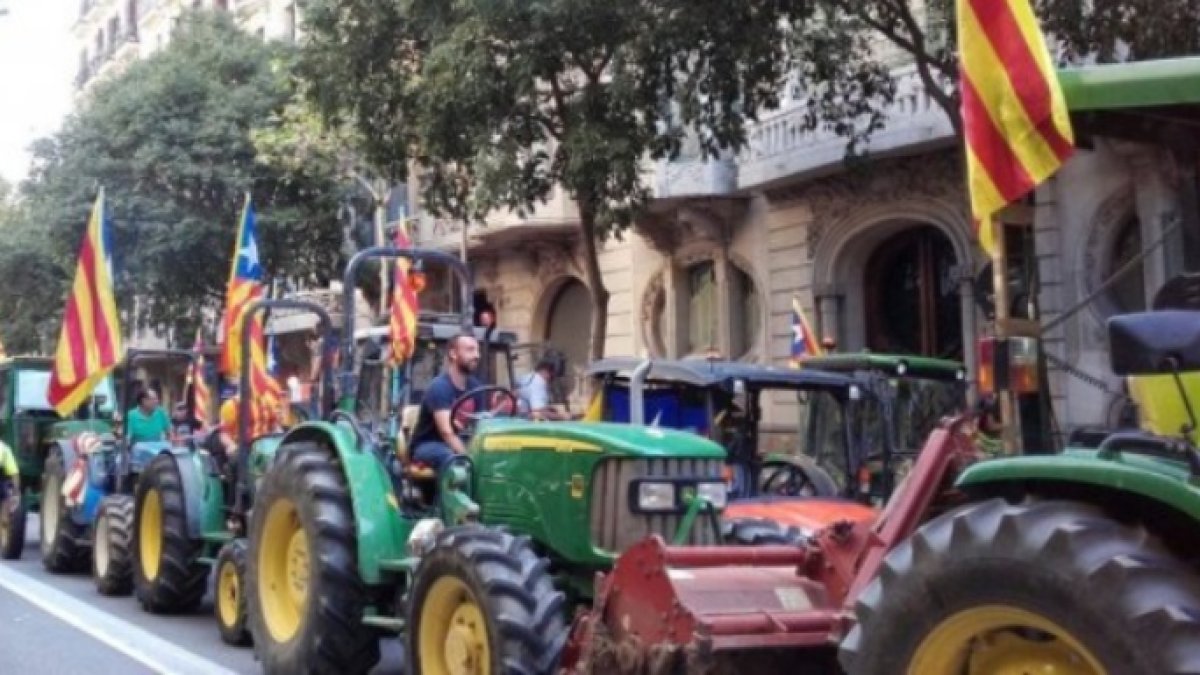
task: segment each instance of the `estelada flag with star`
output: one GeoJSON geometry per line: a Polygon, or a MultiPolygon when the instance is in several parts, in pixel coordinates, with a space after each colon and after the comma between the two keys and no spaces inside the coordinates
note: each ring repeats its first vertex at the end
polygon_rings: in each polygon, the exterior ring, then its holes
{"type": "MultiPolygon", "coordinates": [[[[221,370],[225,375],[238,376],[245,356],[241,353],[243,317],[250,306],[264,295],[264,272],[259,258],[256,234],[256,218],[249,193],[247,193],[235,242],[234,258],[226,296],[226,305],[222,326],[223,341],[221,370]]],[[[249,424],[252,438],[269,433],[277,420],[282,394],[280,384],[268,371],[263,318],[261,312],[249,322],[250,392],[239,392],[250,397],[251,418],[249,424]]]]}
{"type": "MultiPolygon", "coordinates": [[[[264,295],[264,272],[259,259],[256,235],[256,221],[250,195],[247,194],[241,215],[234,248],[234,255],[227,287],[225,307],[220,335],[222,344],[221,371],[225,375],[238,377],[242,360],[241,343],[242,313],[255,301],[264,295]]],[[[251,342],[261,342],[262,330],[261,318],[251,324],[251,331],[257,330],[258,336],[251,335],[251,342]]]]}
{"type": "Polygon", "coordinates": [[[102,188],[96,199],[82,242],[73,283],[67,301],[55,355],[48,393],[48,401],[60,415],[66,416],[75,411],[92,392],[96,386],[120,361],[124,352],[113,286],[110,233],[111,225],[107,216],[104,192],[102,188]]]}
{"type": "Polygon", "coordinates": [[[793,367],[798,367],[804,358],[823,355],[822,349],[812,330],[798,299],[794,296],[792,302],[791,327],[792,334],[791,349],[791,363],[793,367]]]}

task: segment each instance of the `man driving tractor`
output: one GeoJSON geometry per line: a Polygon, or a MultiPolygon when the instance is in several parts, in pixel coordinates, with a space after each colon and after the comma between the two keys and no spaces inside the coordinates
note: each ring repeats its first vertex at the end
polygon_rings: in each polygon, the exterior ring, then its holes
{"type": "MultiPolygon", "coordinates": [[[[451,410],[455,402],[468,392],[480,387],[482,383],[473,375],[480,362],[480,349],[478,340],[473,335],[461,334],[449,340],[447,347],[447,362],[444,371],[430,382],[423,399],[412,437],[413,460],[439,470],[455,455],[466,453],[466,446],[455,430],[451,416],[451,410]]],[[[461,406],[463,413],[468,414],[475,412],[474,402],[468,401],[461,406]]]]}

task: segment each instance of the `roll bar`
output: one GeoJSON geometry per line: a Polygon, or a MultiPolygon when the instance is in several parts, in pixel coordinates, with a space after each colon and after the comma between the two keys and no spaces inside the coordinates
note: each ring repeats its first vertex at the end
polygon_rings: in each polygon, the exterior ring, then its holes
{"type": "Polygon", "coordinates": [[[343,337],[341,347],[341,363],[339,379],[340,394],[344,396],[357,391],[358,385],[354,365],[354,331],[355,317],[354,292],[356,288],[355,281],[359,267],[368,259],[381,258],[389,259],[406,258],[414,262],[428,262],[445,264],[459,280],[462,294],[461,303],[461,324],[464,330],[470,331],[473,325],[474,309],[474,293],[473,278],[469,269],[460,258],[444,252],[430,249],[389,247],[372,247],[360,251],[353,256],[346,267],[343,285],[343,337]]]}
{"type": "MultiPolygon", "coordinates": [[[[319,321],[318,326],[322,339],[322,349],[328,349],[331,342],[328,338],[333,332],[333,324],[329,314],[323,307],[311,302],[285,298],[283,299],[261,299],[253,302],[243,314],[240,341],[242,358],[239,385],[238,446],[241,450],[240,457],[248,457],[250,400],[250,360],[249,356],[250,342],[250,323],[256,314],[273,309],[293,309],[307,312],[317,315],[319,321]]],[[[329,359],[322,354],[320,379],[328,386],[332,383],[332,367],[329,359]]],[[[317,409],[319,391],[322,387],[314,387],[310,395],[310,407],[317,409]]]]}
{"type": "Polygon", "coordinates": [[[644,398],[644,384],[653,364],[653,359],[645,359],[631,372],[630,385],[630,423],[634,425],[644,425],[645,421],[644,398]]]}

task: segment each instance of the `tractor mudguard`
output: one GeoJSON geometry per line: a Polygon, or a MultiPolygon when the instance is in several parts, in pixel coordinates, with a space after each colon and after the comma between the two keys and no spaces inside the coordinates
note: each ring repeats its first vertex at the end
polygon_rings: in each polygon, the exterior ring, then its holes
{"type": "Polygon", "coordinates": [[[199,454],[185,448],[173,448],[160,453],[170,455],[175,461],[181,480],[186,509],[187,534],[190,539],[200,539],[205,531],[216,531],[222,529],[223,489],[219,478],[212,476],[199,454]]]}
{"type": "Polygon", "coordinates": [[[329,422],[306,422],[290,430],[281,443],[280,452],[286,452],[286,445],[299,442],[317,442],[329,447],[336,453],[348,487],[355,519],[359,573],[362,581],[368,584],[377,584],[382,582],[381,560],[405,558],[408,527],[404,526],[390,475],[378,458],[370,452],[359,448],[354,431],[345,426],[329,422]]]}
{"type": "Polygon", "coordinates": [[[1112,458],[1102,458],[1093,450],[1068,450],[1058,455],[1003,458],[980,462],[971,466],[959,476],[955,486],[961,489],[986,491],[989,487],[1040,482],[1090,485],[1102,492],[1131,493],[1171,508],[1196,520],[1200,520],[1200,480],[1191,478],[1185,464],[1124,452],[1112,458]]]}

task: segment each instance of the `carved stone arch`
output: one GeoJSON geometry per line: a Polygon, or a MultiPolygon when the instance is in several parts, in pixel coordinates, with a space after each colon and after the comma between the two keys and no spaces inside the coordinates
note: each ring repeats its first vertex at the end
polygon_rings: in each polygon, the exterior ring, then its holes
{"type": "Polygon", "coordinates": [[[555,302],[565,287],[572,283],[579,283],[585,288],[589,288],[583,276],[569,273],[561,273],[542,283],[538,293],[533,315],[531,341],[538,342],[544,339],[548,331],[552,312],[555,302]]]}
{"type": "Polygon", "coordinates": [[[974,272],[976,259],[976,242],[968,214],[962,206],[948,200],[920,198],[877,202],[848,210],[837,220],[823,225],[824,234],[815,244],[810,256],[813,260],[813,282],[815,288],[838,287],[845,284],[847,256],[858,249],[870,249],[887,238],[916,224],[926,224],[938,228],[952,243],[958,265],[969,264],[974,272]]]}
{"type": "MultiPolygon", "coordinates": [[[[1091,215],[1084,245],[1074,253],[1074,271],[1077,279],[1081,279],[1084,293],[1090,293],[1104,283],[1112,272],[1112,260],[1117,241],[1130,218],[1137,215],[1135,188],[1132,183],[1126,183],[1096,205],[1095,211],[1091,215]]],[[[1109,295],[1103,293],[1089,307],[1089,314],[1095,322],[1089,322],[1092,336],[1096,342],[1103,342],[1104,338],[1102,327],[1105,319],[1119,311],[1109,295]]]]}

